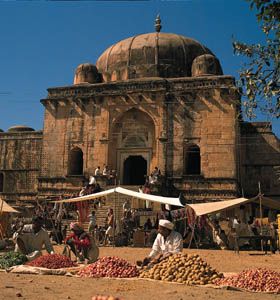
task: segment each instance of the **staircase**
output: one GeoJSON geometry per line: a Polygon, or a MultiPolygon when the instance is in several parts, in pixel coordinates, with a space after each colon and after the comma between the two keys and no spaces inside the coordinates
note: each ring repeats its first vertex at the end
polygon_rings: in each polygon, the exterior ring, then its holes
{"type": "MultiPolygon", "coordinates": [[[[97,223],[98,226],[103,226],[106,224],[106,220],[108,209],[111,208],[114,210],[115,219],[116,221],[120,220],[123,216],[123,204],[127,199],[131,204],[131,208],[134,208],[139,207],[138,202],[139,201],[135,199],[131,199],[131,196],[124,195],[116,193],[107,196],[105,201],[101,201],[105,204],[102,204],[98,209],[96,213],[97,223]]],[[[133,191],[138,191],[139,187],[140,186],[125,186],[123,187],[133,191]]],[[[113,188],[113,186],[108,186],[108,189],[113,188]]],[[[141,201],[144,205],[144,201],[141,200],[141,201]]]]}

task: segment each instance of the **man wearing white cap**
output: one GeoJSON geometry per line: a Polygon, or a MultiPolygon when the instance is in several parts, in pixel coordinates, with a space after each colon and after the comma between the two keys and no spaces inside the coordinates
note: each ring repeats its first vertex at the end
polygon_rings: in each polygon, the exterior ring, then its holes
{"type": "Polygon", "coordinates": [[[152,247],[152,251],[150,252],[149,257],[145,258],[142,265],[146,265],[148,263],[157,256],[162,255],[166,256],[165,255],[177,253],[182,251],[183,247],[183,240],[181,234],[173,230],[174,228],[174,224],[168,220],[163,219],[159,220],[159,227],[157,236],[154,242],[152,247]]]}

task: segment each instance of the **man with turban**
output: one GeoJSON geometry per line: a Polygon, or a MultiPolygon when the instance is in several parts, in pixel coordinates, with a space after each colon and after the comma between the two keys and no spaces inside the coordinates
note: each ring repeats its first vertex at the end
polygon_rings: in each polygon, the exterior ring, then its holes
{"type": "Polygon", "coordinates": [[[149,262],[158,257],[167,256],[171,254],[178,253],[182,251],[183,247],[183,240],[181,234],[173,230],[174,228],[174,224],[168,220],[162,219],[160,220],[159,221],[159,227],[157,236],[153,244],[152,249],[148,257],[144,258],[143,265],[147,265],[149,262]]]}

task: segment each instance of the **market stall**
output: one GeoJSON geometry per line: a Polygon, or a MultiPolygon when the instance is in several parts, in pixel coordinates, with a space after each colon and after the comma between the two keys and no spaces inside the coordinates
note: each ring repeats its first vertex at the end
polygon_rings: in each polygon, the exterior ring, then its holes
{"type": "Polygon", "coordinates": [[[60,200],[53,201],[53,202],[60,203],[65,203],[78,202],[92,200],[108,196],[110,194],[117,193],[130,196],[137,199],[146,200],[159,203],[183,207],[184,205],[182,202],[182,198],[178,197],[179,198],[165,197],[159,196],[132,191],[121,187],[117,187],[112,189],[111,189],[97,193],[92,194],[68,199],[60,200]]]}
{"type": "Polygon", "coordinates": [[[9,205],[3,200],[0,197],[0,240],[3,240],[4,237],[8,226],[9,216],[10,213],[19,213],[19,212],[9,205]]]}

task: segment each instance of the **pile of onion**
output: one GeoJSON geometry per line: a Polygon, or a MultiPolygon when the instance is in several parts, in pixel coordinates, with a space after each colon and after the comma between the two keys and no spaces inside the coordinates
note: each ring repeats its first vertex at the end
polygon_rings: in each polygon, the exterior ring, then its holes
{"type": "Polygon", "coordinates": [[[269,292],[280,293],[280,273],[275,271],[270,270],[261,268],[251,269],[245,270],[240,273],[236,275],[216,280],[215,283],[220,286],[230,286],[257,292],[269,292]]]}
{"type": "Polygon", "coordinates": [[[28,265],[36,267],[41,267],[51,269],[58,269],[63,268],[74,267],[78,265],[76,264],[70,260],[70,258],[66,256],[58,254],[47,254],[42,256],[41,256],[32,261],[27,263],[28,265]]]}
{"type": "Polygon", "coordinates": [[[78,275],[82,277],[116,277],[120,278],[137,277],[139,274],[136,266],[134,266],[129,263],[125,260],[114,256],[106,256],[89,265],[80,271],[79,271],[78,275]]]}

